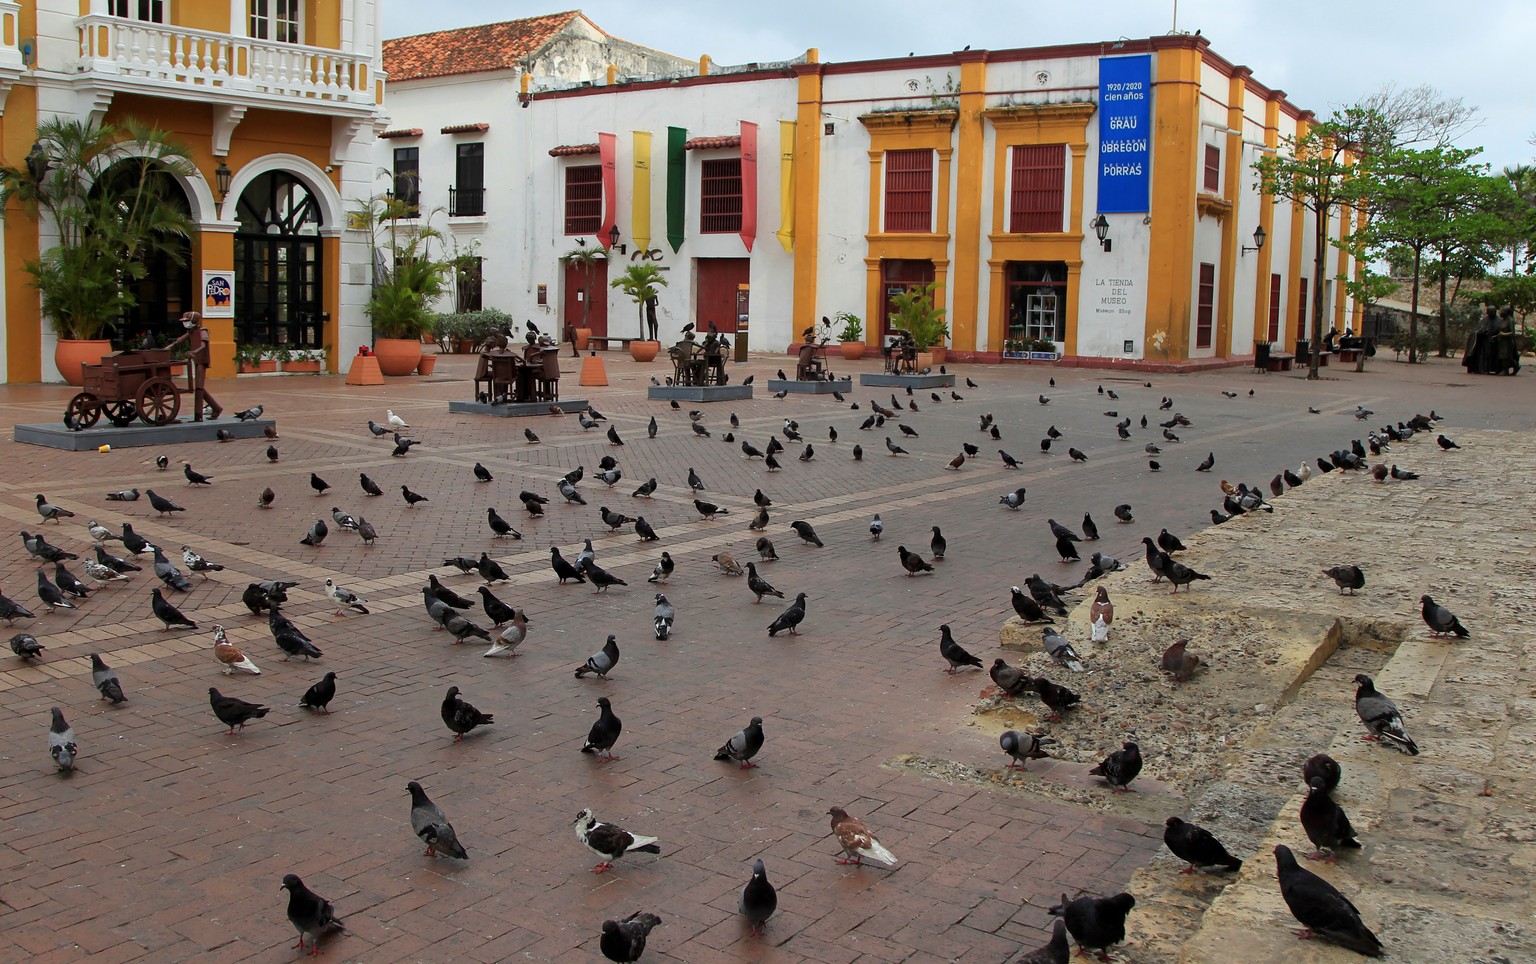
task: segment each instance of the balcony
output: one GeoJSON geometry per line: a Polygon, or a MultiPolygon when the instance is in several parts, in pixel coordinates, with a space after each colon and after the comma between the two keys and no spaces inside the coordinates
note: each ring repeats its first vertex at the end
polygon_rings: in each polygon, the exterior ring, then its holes
{"type": "Polygon", "coordinates": [[[485,215],[485,208],[484,203],[485,191],[484,187],[464,188],[451,187],[449,189],[449,216],[454,217],[481,217],[485,215]]]}
{"type": "Polygon", "coordinates": [[[20,4],[9,0],[0,0],[0,111],[3,111],[5,98],[11,87],[25,71],[25,63],[19,44],[19,26],[20,4]]]}
{"type": "MultiPolygon", "coordinates": [[[[256,40],[241,36],[95,14],[78,18],[79,56],[77,70],[111,89],[155,95],[208,99],[231,104],[260,105],[331,114],[371,113],[375,109],[374,78],[370,58],[338,50],[256,40]]],[[[0,3],[0,12],[15,3],[0,3]]]]}

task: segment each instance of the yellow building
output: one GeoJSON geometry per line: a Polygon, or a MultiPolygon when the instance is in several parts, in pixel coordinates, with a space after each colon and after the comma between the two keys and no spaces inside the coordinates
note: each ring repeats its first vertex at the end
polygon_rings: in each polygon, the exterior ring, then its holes
{"type": "MultiPolygon", "coordinates": [[[[194,158],[200,176],[175,179],[195,228],[181,265],[158,258],[134,293],[139,303],[117,332],[120,343],[169,332],[184,310],[202,310],[213,336],[212,374],[234,375],[235,346],[256,344],[331,349],[329,367],[344,370],[357,345],[370,341],[362,306],[367,300],[371,256],[366,231],[347,231],[347,210],[373,194],[369,147],[382,115],[375,0],[40,0],[23,4],[0,0],[0,157],[19,166],[35,140],[39,121],[57,117],[112,123],[132,118],[173,135],[194,158]],[[205,281],[232,280],[233,299],[208,296],[205,281]]],[[[4,223],[4,337],[0,341],[0,360],[7,382],[57,381],[54,332],[40,312],[38,294],[21,265],[49,246],[51,230],[12,206],[4,223]]]]}

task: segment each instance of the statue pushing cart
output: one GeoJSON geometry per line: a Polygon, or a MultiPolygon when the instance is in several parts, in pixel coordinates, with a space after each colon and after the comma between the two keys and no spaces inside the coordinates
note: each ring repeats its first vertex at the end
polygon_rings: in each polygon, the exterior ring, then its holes
{"type": "Polygon", "coordinates": [[[193,396],[194,421],[202,421],[204,405],[208,406],[215,420],[223,410],[203,385],[209,357],[208,332],[201,327],[201,316],[193,311],[181,318],[187,334],[167,348],[115,352],[104,357],[99,364],[82,364],[82,390],[71,399],[66,409],[65,425],[78,430],[94,427],[104,416],[113,426],[126,427],[138,419],[151,426],[164,426],[175,422],[180,414],[183,394],[193,396]],[[174,378],[174,367],[184,363],[187,368],[187,388],[178,387],[174,378]],[[183,340],[189,346],[185,362],[172,359],[172,348],[183,340]]]}

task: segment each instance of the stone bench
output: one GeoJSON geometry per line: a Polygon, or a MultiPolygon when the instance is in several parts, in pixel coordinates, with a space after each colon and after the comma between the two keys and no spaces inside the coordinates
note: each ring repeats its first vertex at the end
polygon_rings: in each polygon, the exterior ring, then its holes
{"type": "Polygon", "coordinates": [[[1279,353],[1271,353],[1268,359],[1267,372],[1286,372],[1292,370],[1295,358],[1293,353],[1277,352],[1279,353]]]}

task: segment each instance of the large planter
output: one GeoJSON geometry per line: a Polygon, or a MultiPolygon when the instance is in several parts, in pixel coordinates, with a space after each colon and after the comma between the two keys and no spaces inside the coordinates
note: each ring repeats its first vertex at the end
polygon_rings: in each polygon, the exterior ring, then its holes
{"type": "Polygon", "coordinates": [[[319,374],[321,370],[321,362],[317,360],[291,360],[282,362],[282,370],[286,373],[319,374]]]}
{"type": "Polygon", "coordinates": [[[659,352],[660,346],[660,341],[638,340],[632,340],[629,344],[630,353],[635,361],[643,363],[653,361],[659,352]]]}
{"type": "Polygon", "coordinates": [[[238,368],[238,374],[263,374],[272,373],[277,370],[277,361],[273,359],[263,359],[255,362],[240,362],[238,368]]]}
{"type": "Polygon", "coordinates": [[[71,386],[80,387],[83,383],[82,364],[99,364],[102,358],[113,351],[110,340],[85,340],[59,339],[56,344],[55,355],[55,364],[62,377],[71,386]]]}
{"type": "Polygon", "coordinates": [[[929,350],[920,350],[916,352],[915,366],[918,371],[922,371],[932,368],[935,363],[933,351],[929,350]]]}
{"type": "Polygon", "coordinates": [[[946,361],[947,355],[947,347],[940,345],[935,345],[928,350],[932,357],[932,364],[942,364],[946,361]]]}
{"type": "Polygon", "coordinates": [[[414,373],[423,355],[422,345],[419,339],[375,338],[374,349],[382,375],[387,376],[406,376],[414,373]]]}
{"type": "Polygon", "coordinates": [[[592,328],[573,328],[576,351],[586,351],[592,332],[592,328]]]}
{"type": "Polygon", "coordinates": [[[431,375],[434,373],[436,364],[439,356],[437,354],[425,353],[420,358],[416,371],[418,375],[431,375]]]}
{"type": "Polygon", "coordinates": [[[844,341],[839,344],[839,351],[842,357],[846,360],[857,360],[864,357],[867,347],[865,343],[861,341],[844,341]]]}

